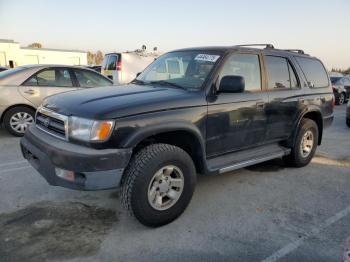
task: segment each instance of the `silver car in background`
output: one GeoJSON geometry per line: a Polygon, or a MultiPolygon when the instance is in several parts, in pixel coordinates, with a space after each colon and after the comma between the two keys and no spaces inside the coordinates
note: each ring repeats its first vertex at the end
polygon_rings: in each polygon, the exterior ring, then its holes
{"type": "Polygon", "coordinates": [[[52,65],[28,65],[0,72],[0,123],[12,134],[16,136],[21,136],[25,133],[27,126],[33,123],[36,109],[46,97],[56,94],[64,92],[72,91],[83,88],[99,87],[112,85],[112,81],[106,77],[92,70],[85,68],[76,66],[52,65]]]}

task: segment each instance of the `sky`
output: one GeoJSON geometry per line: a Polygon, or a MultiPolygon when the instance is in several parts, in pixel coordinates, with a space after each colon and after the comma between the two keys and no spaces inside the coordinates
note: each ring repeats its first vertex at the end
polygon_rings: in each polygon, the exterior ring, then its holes
{"type": "Polygon", "coordinates": [[[114,0],[62,0],[58,1],[40,0],[0,0],[0,39],[12,39],[24,46],[37,41],[47,48],[74,49],[95,51],[100,50],[104,52],[134,50],[145,44],[149,50],[155,46],[163,52],[186,47],[216,45],[230,45],[250,43],[271,43],[278,48],[291,48],[302,49],[308,53],[321,59],[329,69],[333,67],[346,69],[350,67],[350,0],[247,0],[243,1],[225,0],[164,0],[144,1],[130,0],[126,1],[114,0]]]}

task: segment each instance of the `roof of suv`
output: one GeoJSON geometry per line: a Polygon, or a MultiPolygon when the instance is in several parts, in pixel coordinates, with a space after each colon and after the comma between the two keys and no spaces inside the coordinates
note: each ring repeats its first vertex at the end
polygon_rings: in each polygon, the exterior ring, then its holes
{"type": "Polygon", "coordinates": [[[274,48],[273,45],[269,44],[263,45],[258,45],[252,44],[254,45],[247,45],[225,46],[217,46],[197,47],[178,49],[170,52],[183,51],[213,51],[226,52],[238,50],[247,51],[260,51],[273,53],[285,55],[295,55],[299,56],[310,57],[310,55],[306,54],[305,54],[303,50],[295,49],[286,49],[288,50],[274,48]],[[264,48],[255,48],[252,46],[267,46],[264,48]]]}

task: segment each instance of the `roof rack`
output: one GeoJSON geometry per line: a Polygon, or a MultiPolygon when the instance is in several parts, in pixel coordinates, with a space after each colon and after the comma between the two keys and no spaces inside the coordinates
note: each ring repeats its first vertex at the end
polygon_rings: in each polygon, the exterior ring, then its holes
{"type": "Polygon", "coordinates": [[[275,49],[273,48],[275,47],[271,44],[245,44],[241,45],[236,45],[234,46],[240,47],[244,47],[249,46],[247,47],[252,46],[265,46],[265,48],[275,49]]]}
{"type": "Polygon", "coordinates": [[[303,50],[299,49],[283,49],[283,51],[296,52],[300,54],[305,54],[305,52],[303,50]]]}

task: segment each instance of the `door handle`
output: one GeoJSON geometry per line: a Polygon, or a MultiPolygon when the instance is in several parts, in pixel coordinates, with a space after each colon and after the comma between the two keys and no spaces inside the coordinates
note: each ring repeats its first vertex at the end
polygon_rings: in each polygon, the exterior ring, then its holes
{"type": "Polygon", "coordinates": [[[264,109],[265,107],[265,103],[263,102],[257,102],[256,105],[257,109],[264,109]]]}
{"type": "Polygon", "coordinates": [[[31,89],[24,91],[24,93],[32,95],[35,94],[35,90],[31,89]]]}

